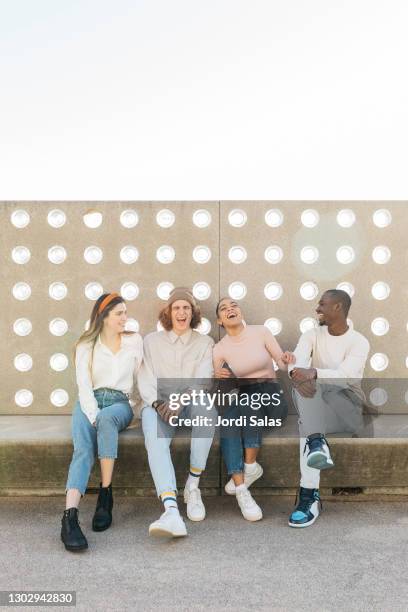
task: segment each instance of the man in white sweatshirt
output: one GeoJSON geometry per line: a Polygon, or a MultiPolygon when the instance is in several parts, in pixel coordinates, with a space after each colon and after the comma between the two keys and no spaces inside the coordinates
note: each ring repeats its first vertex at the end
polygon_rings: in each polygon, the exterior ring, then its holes
{"type": "Polygon", "coordinates": [[[362,426],[362,411],[364,396],[360,384],[369,351],[369,343],[363,335],[348,326],[347,317],[351,304],[351,299],[346,292],[332,288],[323,294],[316,309],[319,326],[302,334],[295,350],[296,364],[289,367],[289,374],[294,384],[293,397],[299,413],[300,455],[301,480],[297,504],[289,519],[289,526],[299,528],[306,527],[314,523],[319,515],[320,498],[319,493],[320,470],[335,467],[324,435],[328,433],[345,432],[357,432],[362,426]]]}

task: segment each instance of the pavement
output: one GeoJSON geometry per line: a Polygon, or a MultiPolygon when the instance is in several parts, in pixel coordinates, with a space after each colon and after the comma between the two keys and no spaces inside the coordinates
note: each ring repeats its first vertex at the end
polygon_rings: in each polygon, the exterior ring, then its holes
{"type": "MultiPolygon", "coordinates": [[[[114,523],[107,532],[93,533],[90,527],[96,499],[95,495],[87,495],[81,504],[80,521],[89,543],[89,550],[79,554],[66,552],[59,537],[63,497],[0,498],[0,590],[75,590],[77,594],[76,610],[89,611],[157,610],[162,611],[228,610],[277,611],[408,611],[408,582],[406,577],[408,556],[408,504],[402,501],[379,502],[328,501],[316,524],[300,531],[287,527],[287,518],[294,499],[259,496],[265,519],[257,523],[249,523],[242,518],[233,497],[206,497],[207,519],[201,523],[192,523],[186,519],[189,535],[185,539],[161,540],[148,537],[148,525],[160,515],[160,503],[153,498],[115,497],[114,523]]],[[[24,610],[72,610],[76,608],[52,607],[25,607],[24,610]]]]}

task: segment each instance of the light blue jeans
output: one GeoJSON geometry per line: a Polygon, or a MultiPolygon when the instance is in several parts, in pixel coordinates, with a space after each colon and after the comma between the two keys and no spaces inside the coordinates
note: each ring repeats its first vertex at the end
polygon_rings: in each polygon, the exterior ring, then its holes
{"type": "MultiPolygon", "coordinates": [[[[175,472],[171,457],[170,447],[176,428],[165,422],[161,418],[151,406],[145,406],[142,411],[142,425],[150,469],[158,496],[167,491],[177,491],[175,472]]],[[[190,466],[204,471],[212,443],[215,429],[215,422],[213,427],[209,427],[204,429],[192,427],[190,451],[190,466]]],[[[182,413],[182,417],[194,416],[188,406],[182,413]]]]}
{"type": "Polygon", "coordinates": [[[111,390],[97,390],[93,392],[101,410],[98,414],[96,420],[96,426],[92,425],[81,409],[79,401],[75,404],[72,416],[72,432],[74,451],[67,478],[66,489],[78,489],[84,496],[95,459],[96,453],[99,459],[106,458],[116,459],[118,450],[118,433],[129,425],[133,417],[133,411],[125,395],[119,391],[111,390]]]}

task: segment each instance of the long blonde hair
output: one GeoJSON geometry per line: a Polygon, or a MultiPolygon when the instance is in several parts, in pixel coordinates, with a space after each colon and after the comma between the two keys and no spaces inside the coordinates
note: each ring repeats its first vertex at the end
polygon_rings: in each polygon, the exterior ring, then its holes
{"type": "MultiPolygon", "coordinates": [[[[110,293],[104,293],[96,300],[91,313],[89,328],[85,330],[75,344],[73,353],[74,361],[75,363],[76,352],[78,345],[82,343],[87,343],[91,344],[91,354],[89,364],[90,374],[92,380],[92,366],[94,349],[96,341],[103,328],[104,320],[115,306],[121,303],[125,303],[125,300],[119,295],[113,298],[101,312],[98,311],[101,304],[110,293]]],[[[125,331],[121,334],[129,335],[133,334],[133,331],[125,331]]]]}

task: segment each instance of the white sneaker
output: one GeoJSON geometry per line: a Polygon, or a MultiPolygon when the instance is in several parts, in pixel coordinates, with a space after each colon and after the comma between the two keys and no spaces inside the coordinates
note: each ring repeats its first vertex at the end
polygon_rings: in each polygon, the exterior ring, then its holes
{"type": "Polygon", "coordinates": [[[149,530],[149,535],[160,537],[182,537],[187,535],[186,527],[184,522],[178,511],[177,512],[169,508],[161,515],[161,517],[150,525],[149,530]]]}
{"type": "Polygon", "coordinates": [[[245,519],[249,521],[257,521],[263,518],[262,510],[261,509],[252,497],[250,493],[246,487],[236,492],[236,498],[239,505],[242,513],[245,519]]]}
{"type": "Polygon", "coordinates": [[[198,522],[204,520],[206,513],[204,505],[201,498],[201,493],[198,487],[189,488],[186,486],[184,490],[184,501],[187,505],[187,515],[190,520],[198,522]]]}
{"type": "MultiPolygon", "coordinates": [[[[244,484],[249,488],[255,481],[261,477],[263,473],[263,469],[260,464],[256,463],[256,467],[254,471],[248,474],[244,472],[244,484]]],[[[236,491],[235,488],[235,484],[232,477],[225,486],[225,492],[229,495],[235,495],[236,491]]]]}
{"type": "Polygon", "coordinates": [[[334,467],[334,463],[331,457],[330,451],[326,438],[321,434],[314,434],[314,435],[306,439],[306,447],[308,447],[307,466],[320,470],[327,469],[334,467]]]}

